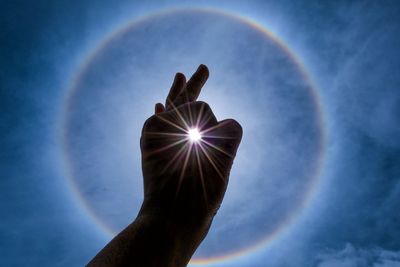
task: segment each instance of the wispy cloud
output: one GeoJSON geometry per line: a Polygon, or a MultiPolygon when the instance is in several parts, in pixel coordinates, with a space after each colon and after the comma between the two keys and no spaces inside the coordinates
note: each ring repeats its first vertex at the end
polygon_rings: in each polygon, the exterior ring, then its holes
{"type": "Polygon", "coordinates": [[[327,251],[317,256],[317,266],[320,267],[396,267],[400,266],[400,251],[396,251],[386,250],[382,248],[365,249],[361,248],[355,248],[352,244],[348,243],[343,249],[335,251],[327,251]]]}

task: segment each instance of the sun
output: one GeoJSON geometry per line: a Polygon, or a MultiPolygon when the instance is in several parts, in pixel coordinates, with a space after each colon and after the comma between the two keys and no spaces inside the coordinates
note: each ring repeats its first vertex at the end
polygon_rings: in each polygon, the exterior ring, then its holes
{"type": "Polygon", "coordinates": [[[202,136],[201,135],[200,130],[199,132],[198,128],[192,128],[188,130],[188,136],[190,141],[193,142],[198,142],[200,141],[202,136]]]}

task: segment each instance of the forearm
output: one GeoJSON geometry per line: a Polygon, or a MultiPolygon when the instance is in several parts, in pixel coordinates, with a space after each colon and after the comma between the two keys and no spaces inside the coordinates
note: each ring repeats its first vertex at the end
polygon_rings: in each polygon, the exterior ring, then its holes
{"type": "Polygon", "coordinates": [[[126,267],[130,266],[141,267],[177,267],[186,266],[198,246],[208,231],[209,224],[200,228],[196,227],[196,229],[191,227],[187,229],[181,226],[177,226],[174,222],[168,219],[148,214],[144,212],[140,212],[136,220],[115,237],[112,241],[97,254],[87,266],[106,266],[113,267],[122,266],[126,267]]]}

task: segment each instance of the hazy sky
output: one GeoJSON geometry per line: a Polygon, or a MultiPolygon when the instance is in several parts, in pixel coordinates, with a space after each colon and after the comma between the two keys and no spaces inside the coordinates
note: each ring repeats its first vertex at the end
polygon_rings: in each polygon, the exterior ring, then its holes
{"type": "Polygon", "coordinates": [[[202,249],[206,255],[216,250],[224,252],[248,245],[258,236],[271,234],[290,217],[290,223],[269,242],[256,251],[234,260],[208,266],[400,266],[400,94],[398,90],[400,83],[400,4],[384,0],[377,4],[336,2],[331,4],[317,4],[305,1],[204,1],[112,1],[89,1],[85,3],[66,1],[2,1],[0,11],[0,82],[1,86],[0,123],[1,131],[0,148],[0,255],[3,266],[82,266],[109,241],[110,235],[99,222],[117,230],[133,217],[142,197],[138,151],[138,134],[144,119],[150,115],[155,101],[162,101],[176,70],[189,74],[201,63],[209,64],[211,74],[201,99],[210,102],[218,118],[234,117],[244,125],[244,140],[235,163],[226,200],[202,249]],[[322,112],[317,108],[309,85],[298,67],[278,45],[255,30],[234,20],[206,14],[158,18],[116,37],[94,56],[88,65],[82,65],[105,38],[131,21],[162,10],[195,7],[219,10],[249,19],[273,32],[299,60],[314,82],[322,112]],[[75,87],[80,88],[69,103],[68,95],[80,69],[82,74],[75,87]],[[62,123],[67,104],[70,117],[70,127],[62,123]],[[63,135],[67,141],[70,161],[66,162],[63,135]],[[322,157],[325,161],[316,178],[315,168],[322,157]],[[310,190],[314,193],[305,205],[300,205],[310,190]],[[78,185],[79,193],[73,192],[71,184],[78,185]]]}

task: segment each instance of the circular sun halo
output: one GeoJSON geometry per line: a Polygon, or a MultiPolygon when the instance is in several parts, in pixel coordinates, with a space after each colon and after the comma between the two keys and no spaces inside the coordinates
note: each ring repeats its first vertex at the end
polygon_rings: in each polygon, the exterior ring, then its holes
{"type": "MultiPolygon", "coordinates": [[[[82,197],[81,201],[83,201],[83,199],[85,199],[84,204],[89,204],[87,205],[89,206],[85,207],[89,209],[89,211],[93,211],[93,214],[94,218],[98,220],[101,219],[102,214],[98,215],[97,212],[98,211],[94,209],[97,207],[92,207],[92,205],[88,202],[86,203],[86,197],[82,192],[78,190],[80,188],[76,187],[75,189],[75,184],[72,184],[74,185],[73,189],[77,190],[75,191],[82,194],[83,195],[78,194],[79,197],[83,196],[82,197]],[[93,208],[93,210],[90,209],[93,208]]],[[[200,146],[204,140],[201,140],[205,138],[205,133],[203,133],[203,135],[197,142],[193,142],[189,135],[188,130],[189,132],[189,127],[183,130],[184,135],[180,134],[179,134],[182,139],[182,136],[185,136],[186,134],[186,138],[184,137],[185,140],[191,143],[192,143],[193,146],[196,147],[200,148],[200,146]]],[[[210,259],[210,262],[213,262],[224,261],[231,258],[231,256],[227,254],[216,254],[216,257],[215,255],[211,255],[209,259],[210,259]]],[[[105,227],[106,231],[113,235],[115,234],[115,229],[111,229],[113,228],[104,221],[98,221],[101,226],[105,227]]],[[[240,249],[233,251],[240,254],[234,254],[233,258],[236,257],[244,255],[248,253],[248,251],[242,252],[240,249]]],[[[85,65],[84,66],[82,69],[85,70],[85,74],[87,72],[86,70],[90,68],[85,65]]],[[[252,245],[257,244],[259,243],[255,243],[256,241],[259,242],[260,240],[258,240],[258,239],[254,241],[254,243],[249,244],[249,246],[252,245]]],[[[253,26],[257,29],[259,25],[255,24],[256,25],[251,25],[253,26]]],[[[270,237],[270,235],[263,235],[264,238],[270,237]]],[[[198,262],[202,262],[203,258],[199,258],[198,262]]],[[[270,239],[264,239],[263,244],[266,244],[265,240],[272,240],[270,239]]],[[[260,25],[260,31],[264,31],[264,30],[260,25]]],[[[102,44],[102,45],[98,47],[104,47],[106,46],[102,44]]],[[[86,65],[91,66],[90,64],[90,62],[86,62],[89,63],[86,65]]],[[[79,75],[76,76],[79,77],[81,76],[80,72],[79,75]]],[[[299,67],[303,66],[301,65],[303,64],[299,64],[299,67]]],[[[280,227],[276,229],[284,229],[280,227]]],[[[253,251],[254,247],[253,249],[252,247],[250,251],[253,251]]],[[[269,34],[265,34],[269,36],[268,38],[270,38],[269,34]]],[[[65,112],[69,110],[67,108],[65,112]]],[[[72,161],[72,155],[70,160],[72,161]]],[[[195,259],[195,262],[197,262],[197,259],[195,259]]],[[[78,84],[76,87],[79,88],[78,84]]],[[[279,42],[276,43],[279,45],[279,42]]],[[[79,84],[80,86],[80,82],[79,80],[79,84]]],[[[75,90],[75,86],[73,89],[75,90]]],[[[66,154],[67,156],[67,152],[65,152],[66,154]]],[[[207,259],[209,258],[205,258],[203,259],[207,259]]],[[[241,19],[240,17],[237,18],[241,19]]],[[[98,52],[95,53],[99,54],[98,52]]],[[[68,144],[70,143],[65,142],[68,144]]],[[[82,75],[83,77],[85,76],[83,75],[82,75]]],[[[312,88],[311,85],[310,88],[312,88]]],[[[73,97],[70,98],[73,99],[73,97]]],[[[206,138],[207,140],[209,139],[207,138],[206,138]]],[[[320,154],[319,154],[320,156],[322,155],[320,154]]],[[[290,52],[289,50],[288,53],[290,52]]],[[[68,115],[63,115],[66,116],[68,115]]],[[[184,129],[179,129],[182,130],[184,129]]],[[[200,263],[195,263],[198,264],[200,263]]]]}
{"type": "Polygon", "coordinates": [[[190,141],[193,142],[199,142],[201,138],[201,134],[197,128],[193,128],[188,130],[188,136],[190,141]]]}

